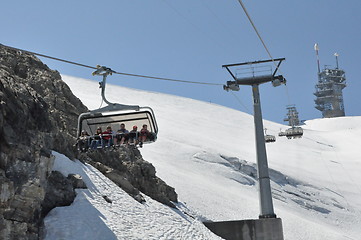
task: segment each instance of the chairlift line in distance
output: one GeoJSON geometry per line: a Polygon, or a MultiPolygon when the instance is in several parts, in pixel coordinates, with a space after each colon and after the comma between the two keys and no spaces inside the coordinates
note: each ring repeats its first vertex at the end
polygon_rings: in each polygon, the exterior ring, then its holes
{"type": "Polygon", "coordinates": [[[301,138],[303,135],[303,131],[302,127],[296,126],[286,129],[283,133],[282,130],[279,134],[279,136],[285,136],[289,139],[301,138]]]}
{"type": "Polygon", "coordinates": [[[274,135],[271,135],[266,133],[267,129],[268,128],[264,128],[265,134],[265,142],[267,143],[276,142],[276,139],[274,135]]]}
{"type": "Polygon", "coordinates": [[[283,120],[288,122],[289,126],[291,126],[291,128],[286,129],[284,132],[280,131],[279,136],[285,136],[289,139],[301,138],[303,135],[303,128],[299,126],[300,124],[299,118],[298,116],[298,112],[296,109],[295,105],[289,105],[288,104],[287,109],[288,110],[287,117],[283,120]]]}
{"type": "Polygon", "coordinates": [[[108,105],[104,107],[80,114],[78,118],[78,122],[77,137],[81,136],[82,129],[92,136],[95,134],[97,128],[101,127],[103,132],[109,125],[115,133],[119,128],[121,123],[125,124],[127,129],[131,130],[133,126],[137,126],[139,132],[143,125],[147,125],[149,133],[144,143],[151,143],[156,141],[158,132],[158,128],[154,112],[151,108],[146,106],[142,107],[135,105],[125,105],[117,103],[112,103],[106,99],[105,94],[106,79],[108,75],[111,75],[116,72],[104,66],[97,65],[96,70],[91,74],[103,76],[103,80],[99,83],[101,91],[102,100],[108,105]]]}

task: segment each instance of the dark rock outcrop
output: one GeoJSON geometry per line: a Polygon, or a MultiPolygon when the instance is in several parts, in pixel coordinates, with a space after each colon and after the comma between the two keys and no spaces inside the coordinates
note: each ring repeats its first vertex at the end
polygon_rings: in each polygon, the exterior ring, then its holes
{"type": "Polygon", "coordinates": [[[45,195],[44,200],[42,203],[41,214],[43,217],[52,209],[58,206],[69,206],[73,201],[76,195],[74,189],[73,185],[71,180],[63,176],[60,172],[56,171],[52,171],[52,172],[48,178],[48,181],[45,195]]]}
{"type": "Polygon", "coordinates": [[[0,134],[1,138],[0,147],[1,152],[7,152],[11,146],[24,144],[26,146],[34,144],[45,152],[43,155],[50,149],[60,152],[74,159],[74,153],[71,146],[75,143],[75,139],[78,115],[88,109],[73,95],[70,89],[61,79],[60,74],[56,71],[50,69],[34,56],[28,54],[6,49],[0,45],[0,103],[1,107],[0,116],[0,134]]]}
{"type": "Polygon", "coordinates": [[[0,45],[0,190],[0,239],[38,239],[40,234],[40,227],[42,223],[42,206],[46,193],[49,177],[51,173],[54,159],[51,154],[51,150],[55,150],[66,155],[72,159],[75,155],[72,146],[75,142],[75,137],[78,114],[87,110],[80,100],[73,95],[68,87],[62,80],[58,72],[51,70],[37,58],[29,54],[8,49],[0,45]]]}
{"type": "Polygon", "coordinates": [[[74,189],[78,188],[82,189],[86,189],[87,187],[81,176],[77,174],[69,174],[67,178],[71,183],[74,189]]]}

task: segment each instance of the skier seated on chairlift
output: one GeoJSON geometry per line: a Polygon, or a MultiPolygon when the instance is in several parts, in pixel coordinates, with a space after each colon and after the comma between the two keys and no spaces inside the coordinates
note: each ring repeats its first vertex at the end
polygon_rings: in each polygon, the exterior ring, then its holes
{"type": "Polygon", "coordinates": [[[82,130],[81,135],[77,140],[78,150],[82,152],[86,152],[88,149],[90,145],[90,137],[86,130],[82,130]]]}
{"type": "Polygon", "coordinates": [[[138,137],[139,133],[137,129],[137,126],[133,126],[133,129],[130,131],[128,137],[129,135],[129,143],[136,145],[138,144],[138,137]]]}
{"type": "Polygon", "coordinates": [[[97,149],[97,147],[101,145],[102,141],[102,131],[101,127],[98,127],[95,134],[94,135],[91,139],[91,141],[90,148],[93,149],[97,149]]]}
{"type": "Polygon", "coordinates": [[[147,125],[145,124],[144,123],[140,132],[139,143],[140,147],[142,147],[143,143],[148,139],[150,139],[152,135],[151,134],[147,128],[147,125]]]}
{"type": "Polygon", "coordinates": [[[107,126],[107,127],[106,131],[102,132],[102,139],[101,143],[103,148],[105,147],[109,147],[113,145],[113,134],[111,126],[107,126]]]}
{"type": "Polygon", "coordinates": [[[123,123],[120,124],[120,128],[121,129],[117,130],[116,135],[114,138],[114,144],[117,145],[121,145],[128,142],[129,136],[129,131],[125,128],[125,124],[123,123]]]}

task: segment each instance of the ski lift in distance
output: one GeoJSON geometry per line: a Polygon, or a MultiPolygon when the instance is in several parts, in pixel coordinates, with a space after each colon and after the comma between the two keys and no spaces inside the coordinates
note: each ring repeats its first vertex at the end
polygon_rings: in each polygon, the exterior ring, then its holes
{"type": "Polygon", "coordinates": [[[275,136],[274,135],[270,135],[266,133],[267,129],[267,128],[264,129],[265,133],[265,141],[266,143],[275,142],[276,140],[275,136]]]}
{"type": "Polygon", "coordinates": [[[296,138],[301,138],[303,135],[303,129],[297,125],[300,125],[300,123],[297,110],[296,109],[295,105],[290,105],[288,106],[287,107],[288,112],[287,114],[287,118],[284,119],[284,121],[288,121],[290,128],[283,132],[281,131],[279,134],[279,136],[285,136],[289,139],[296,138]]]}
{"type": "Polygon", "coordinates": [[[95,134],[97,128],[100,127],[105,130],[110,125],[115,133],[122,122],[124,123],[128,129],[133,126],[137,126],[139,132],[143,125],[147,125],[147,129],[151,133],[143,143],[151,143],[156,141],[158,132],[158,127],[153,110],[149,107],[142,107],[135,105],[125,105],[116,103],[112,103],[107,100],[105,96],[106,77],[116,72],[109,68],[97,65],[97,70],[92,73],[92,75],[99,75],[103,76],[103,81],[99,82],[101,90],[101,95],[103,100],[108,106],[90,111],[79,115],[78,120],[77,137],[81,135],[82,130],[85,130],[91,136],[95,134]]]}
{"type": "Polygon", "coordinates": [[[279,136],[285,136],[289,139],[296,138],[301,138],[303,135],[303,129],[300,127],[294,126],[288,129],[283,132],[281,131],[279,134],[279,136]]]}

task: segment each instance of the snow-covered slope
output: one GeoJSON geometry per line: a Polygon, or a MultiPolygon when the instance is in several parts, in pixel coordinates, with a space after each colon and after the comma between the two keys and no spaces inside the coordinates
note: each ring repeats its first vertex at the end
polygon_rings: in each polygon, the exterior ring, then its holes
{"type": "Polygon", "coordinates": [[[63,155],[53,152],[56,158],[54,169],[60,171],[66,176],[71,173],[76,173],[81,175],[88,186],[88,190],[77,190],[77,197],[71,206],[58,208],[53,209],[45,219],[46,233],[46,239],[95,239],[172,239],[218,239],[199,222],[181,211],[177,211],[146,197],[146,204],[141,204],[136,201],[116,185],[104,176],[96,169],[89,165],[85,165],[78,161],[72,162],[63,155]],[[111,200],[112,203],[105,201],[104,196],[111,200]]]}
{"type": "MultiPolygon", "coordinates": [[[[94,220],[109,228],[106,236],[122,239],[152,239],[216,239],[216,236],[212,234],[200,224],[198,220],[207,220],[218,221],[257,218],[259,213],[257,186],[254,178],[256,157],[255,152],[253,119],[250,115],[214,104],[158,93],[148,92],[108,85],[106,91],[107,98],[112,102],[152,107],[155,112],[159,127],[158,141],[141,149],[143,157],[156,167],[157,175],[174,187],[179,195],[179,208],[196,219],[169,209],[149,199],[146,205],[135,203],[125,193],[102,177],[92,167],[79,165],[96,187],[78,192],[78,196],[73,206],[53,210],[46,220],[46,230],[53,240],[62,225],[56,221],[63,221],[73,234],[79,234],[82,226],[70,227],[64,216],[81,217],[81,201],[93,207],[91,211],[98,216],[94,220]],[[113,203],[110,208],[105,207],[106,202],[100,198],[104,191],[128,207],[117,209],[113,203]],[[141,221],[136,215],[141,215],[146,221],[141,221]],[[174,230],[172,235],[167,231],[168,227],[174,230]],[[119,223],[113,222],[117,217],[119,223]],[[142,236],[135,233],[141,232],[142,236]]],[[[361,162],[359,142],[361,131],[361,117],[342,117],[344,118],[310,120],[306,122],[303,138],[291,140],[278,137],[276,143],[266,144],[274,199],[275,212],[283,221],[285,239],[358,239],[361,234],[360,224],[361,220],[361,162]]],[[[66,76],[62,77],[78,97],[91,109],[99,108],[101,100],[97,82],[66,76]]],[[[281,127],[284,131],[286,126],[264,120],[267,133],[276,135],[281,127]]],[[[91,217],[87,217],[90,224],[87,231],[94,231],[96,224],[91,225],[91,217]]],[[[56,160],[60,165],[65,161],[56,160]]]]}

